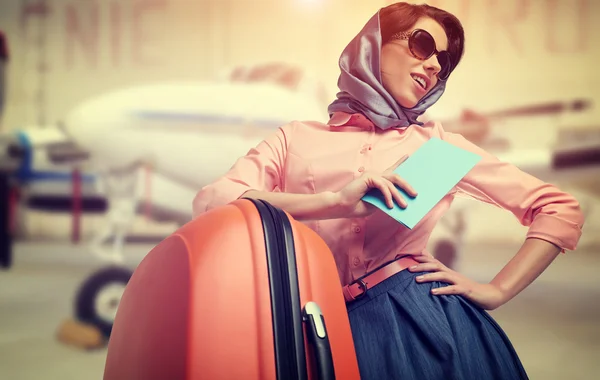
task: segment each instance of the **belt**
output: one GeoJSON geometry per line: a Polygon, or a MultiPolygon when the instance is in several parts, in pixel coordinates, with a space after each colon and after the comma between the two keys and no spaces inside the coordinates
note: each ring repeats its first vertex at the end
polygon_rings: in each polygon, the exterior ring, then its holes
{"type": "Polygon", "coordinates": [[[419,263],[410,256],[404,256],[389,263],[369,274],[356,280],[353,282],[343,287],[343,292],[346,302],[351,302],[365,295],[368,289],[380,283],[390,277],[411,266],[418,264],[419,263]]]}

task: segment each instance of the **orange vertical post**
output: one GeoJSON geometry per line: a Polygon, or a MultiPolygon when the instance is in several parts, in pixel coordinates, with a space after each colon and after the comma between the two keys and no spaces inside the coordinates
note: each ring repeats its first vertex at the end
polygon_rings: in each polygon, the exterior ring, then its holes
{"type": "Polygon", "coordinates": [[[74,168],[72,175],[72,243],[78,243],[80,240],[81,213],[82,209],[82,184],[81,173],[79,168],[74,168]]]}

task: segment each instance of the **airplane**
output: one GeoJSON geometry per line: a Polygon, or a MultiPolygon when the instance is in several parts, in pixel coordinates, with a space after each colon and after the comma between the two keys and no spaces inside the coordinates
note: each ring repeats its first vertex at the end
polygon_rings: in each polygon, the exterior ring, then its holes
{"type": "MultiPolygon", "coordinates": [[[[96,252],[110,264],[94,273],[81,285],[75,301],[77,318],[98,327],[105,335],[109,337],[120,296],[133,271],[122,264],[122,239],[133,216],[143,201],[143,187],[138,174],[142,168],[149,166],[152,191],[150,202],[152,217],[164,220],[175,220],[181,225],[191,220],[191,202],[197,191],[227,171],[236,160],[278,127],[292,120],[327,120],[326,109],[311,92],[294,91],[278,82],[281,77],[271,78],[258,75],[259,79],[193,83],[168,82],[144,85],[115,90],[84,102],[72,110],[57,126],[18,132],[5,145],[5,173],[12,173],[26,185],[43,180],[71,181],[74,168],[94,168],[82,176],[88,185],[95,184],[85,193],[90,200],[96,199],[95,186],[103,182],[107,202],[99,207],[107,212],[107,229],[101,232],[91,248],[97,251],[104,236],[117,235],[111,252],[96,252]],[[54,178],[39,176],[40,169],[32,169],[36,162],[26,159],[38,146],[42,156],[52,157],[50,168],[63,174],[54,178]],[[35,143],[43,139],[34,137],[41,133],[53,134],[55,143],[35,143]]],[[[434,255],[442,257],[449,252],[459,251],[466,226],[461,215],[455,225],[446,225],[446,236],[435,244],[434,255]]],[[[529,170],[534,170],[540,165],[552,175],[561,174],[561,165],[551,159],[542,160],[529,167],[530,160],[521,161],[514,156],[506,158],[529,170]]],[[[469,117],[486,123],[495,116],[480,115],[470,112],[469,117]]],[[[597,173],[600,167],[596,161],[592,169],[597,173]]],[[[576,167],[572,165],[567,171],[572,174],[576,167]]],[[[598,150],[600,145],[597,141],[594,149],[598,150]]],[[[41,159],[37,165],[44,166],[41,159]]]]}
{"type": "Polygon", "coordinates": [[[77,106],[57,125],[14,131],[0,135],[0,176],[25,194],[38,200],[35,207],[64,207],[64,211],[71,211],[73,202],[57,202],[57,197],[72,197],[73,171],[79,171],[79,208],[84,211],[101,210],[106,212],[107,226],[91,241],[90,250],[110,264],[91,275],[81,286],[75,301],[77,319],[97,326],[105,335],[109,335],[119,299],[132,271],[123,265],[122,249],[123,239],[144,195],[139,172],[150,166],[149,179],[152,188],[150,216],[154,219],[176,221],[182,225],[192,219],[192,201],[198,189],[214,180],[228,170],[238,157],[246,153],[277,128],[293,120],[324,120],[327,108],[321,105],[312,91],[319,88],[298,82],[303,79],[285,72],[280,75],[266,75],[264,69],[252,75],[236,71],[236,77],[231,80],[200,82],[165,82],[122,88],[85,101],[77,106]],[[112,250],[102,248],[103,239],[115,236],[112,250]]]}

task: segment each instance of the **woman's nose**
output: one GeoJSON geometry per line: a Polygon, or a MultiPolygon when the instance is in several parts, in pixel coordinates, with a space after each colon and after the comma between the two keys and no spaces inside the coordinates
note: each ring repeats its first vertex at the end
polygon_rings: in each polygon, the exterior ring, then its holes
{"type": "Polygon", "coordinates": [[[435,75],[439,73],[441,70],[441,66],[439,62],[436,54],[433,54],[431,57],[424,62],[424,67],[426,71],[431,73],[431,75],[435,75]]]}

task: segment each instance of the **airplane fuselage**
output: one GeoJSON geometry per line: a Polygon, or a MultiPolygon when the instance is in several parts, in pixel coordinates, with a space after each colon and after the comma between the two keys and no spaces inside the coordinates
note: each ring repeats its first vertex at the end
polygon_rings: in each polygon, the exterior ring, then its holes
{"type": "Polygon", "coordinates": [[[115,168],[124,167],[140,160],[150,165],[153,171],[153,202],[191,212],[191,198],[200,188],[221,176],[242,156],[279,127],[294,120],[324,120],[326,113],[317,102],[303,94],[294,92],[268,84],[254,84],[209,83],[200,85],[186,84],[161,84],[117,91],[84,103],[72,111],[65,120],[65,132],[86,149],[90,151],[91,157],[99,168],[115,168]],[[181,195],[187,198],[184,202],[175,201],[173,191],[177,186],[186,188],[181,195]],[[157,187],[172,188],[167,194],[159,195],[157,187]]]}

